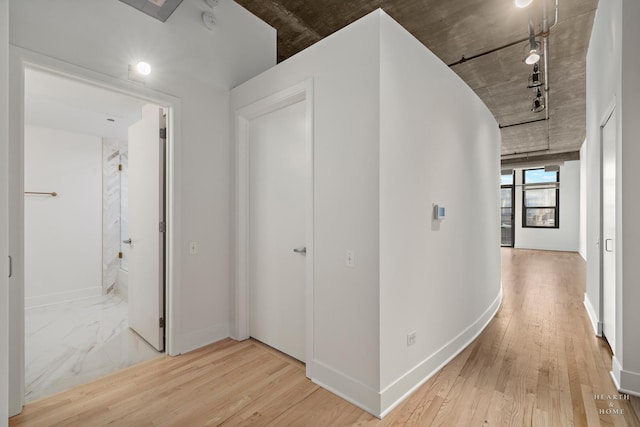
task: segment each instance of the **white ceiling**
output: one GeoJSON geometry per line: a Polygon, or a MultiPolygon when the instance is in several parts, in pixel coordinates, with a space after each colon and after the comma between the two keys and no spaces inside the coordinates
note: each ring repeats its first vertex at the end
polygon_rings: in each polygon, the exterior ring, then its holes
{"type": "Polygon", "coordinates": [[[128,127],[140,119],[141,113],[141,107],[147,102],[94,86],[44,72],[28,69],[25,72],[25,124],[60,129],[78,133],[110,138],[121,138],[126,139],[128,127]]]}

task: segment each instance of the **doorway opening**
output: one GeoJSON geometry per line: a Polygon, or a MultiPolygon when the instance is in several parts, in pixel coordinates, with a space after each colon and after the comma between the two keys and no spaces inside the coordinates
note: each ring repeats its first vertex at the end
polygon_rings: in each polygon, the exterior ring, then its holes
{"type": "Polygon", "coordinates": [[[254,337],[306,363],[307,376],[311,377],[313,354],[313,245],[314,241],[313,202],[313,113],[312,80],[308,79],[236,111],[237,205],[237,253],[235,329],[234,337],[241,340],[254,337]],[[286,231],[272,236],[273,227],[286,231]],[[280,334],[278,325],[286,325],[286,332],[280,334]],[[295,318],[283,316],[278,311],[292,314],[295,318]],[[280,282],[286,282],[284,287],[276,289],[280,282]],[[294,231],[287,225],[294,224],[294,231]]]}
{"type": "Polygon", "coordinates": [[[165,290],[165,205],[167,108],[152,104],[148,101],[43,70],[26,68],[24,75],[24,155],[23,169],[24,189],[24,241],[25,401],[29,402],[159,355],[164,350],[165,290]],[[146,284],[154,279],[155,283],[149,292],[146,284]]]}

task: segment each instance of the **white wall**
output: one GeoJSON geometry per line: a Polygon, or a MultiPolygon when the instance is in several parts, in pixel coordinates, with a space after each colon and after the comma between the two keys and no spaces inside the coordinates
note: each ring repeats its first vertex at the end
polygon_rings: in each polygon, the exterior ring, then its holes
{"type": "MultiPolygon", "coordinates": [[[[587,197],[587,228],[586,232],[587,278],[585,303],[595,330],[598,331],[601,313],[600,300],[600,207],[601,203],[600,190],[600,171],[601,167],[600,144],[600,126],[605,114],[616,102],[616,94],[620,92],[621,7],[622,0],[614,0],[599,3],[594,22],[587,55],[587,101],[586,105],[587,123],[586,153],[587,157],[587,188],[592,190],[587,197]]],[[[615,132],[619,136],[619,129],[615,132]]]]}
{"type": "Polygon", "coordinates": [[[380,350],[382,409],[387,411],[412,388],[431,375],[445,362],[468,344],[484,327],[499,307],[501,290],[500,277],[499,173],[500,131],[492,114],[472,90],[429,50],[387,15],[381,18],[380,185],[380,350]],[[446,208],[446,219],[438,223],[432,221],[434,203],[446,208]],[[407,334],[416,331],[416,344],[407,347],[407,334]]]}
{"type": "Polygon", "coordinates": [[[9,240],[8,229],[8,144],[8,78],[9,64],[8,50],[9,42],[8,29],[9,25],[8,18],[8,0],[0,0],[0,426],[5,427],[8,423],[8,380],[9,318],[8,267],[5,261],[8,256],[8,244],[9,240]]]}
{"type": "Polygon", "coordinates": [[[385,413],[405,394],[463,347],[489,320],[500,303],[499,218],[498,210],[499,132],[497,124],[483,104],[461,80],[382,11],[376,11],[231,91],[232,112],[307,79],[313,77],[314,223],[313,355],[306,355],[313,380],[378,416],[385,413]],[[441,231],[431,231],[431,202],[448,203],[453,215],[443,223],[441,231]],[[443,180],[446,164],[463,162],[467,170],[451,181],[443,180]],[[409,350],[406,346],[406,332],[418,330],[418,343],[409,350]],[[345,248],[354,251],[355,268],[344,267],[345,248]],[[468,199],[480,204],[479,212],[468,210],[468,199]],[[439,352],[440,347],[453,340],[454,344],[439,352]],[[415,364],[429,361],[415,371],[415,364]],[[466,119],[470,125],[459,126],[466,119]],[[460,259],[467,267],[460,269],[460,259]]]}
{"type": "Polygon", "coordinates": [[[587,260],[587,200],[588,196],[587,183],[587,167],[588,163],[587,156],[587,144],[583,143],[580,150],[580,219],[579,238],[578,251],[583,258],[583,259],[587,260]]]}
{"type": "MultiPolygon", "coordinates": [[[[637,80],[637,70],[640,66],[640,61],[637,56],[637,45],[640,40],[640,27],[636,24],[640,16],[640,3],[634,0],[613,0],[599,3],[592,32],[587,58],[587,188],[600,189],[600,126],[613,106],[616,110],[617,173],[616,178],[616,232],[614,241],[616,256],[616,353],[613,357],[612,372],[619,390],[640,396],[640,336],[637,332],[637,326],[640,322],[640,313],[637,309],[637,303],[640,299],[640,266],[637,261],[640,256],[640,226],[637,220],[640,198],[637,189],[640,172],[637,167],[640,157],[637,136],[640,132],[640,84],[637,80]]],[[[601,329],[600,251],[600,211],[601,203],[599,191],[590,191],[587,200],[587,289],[584,303],[597,333],[601,329]]]]}
{"type": "Polygon", "coordinates": [[[313,76],[314,212],[314,354],[307,358],[307,364],[311,364],[312,378],[375,411],[379,377],[379,269],[378,232],[379,130],[377,125],[379,118],[379,16],[371,14],[305,50],[231,91],[231,107],[233,111],[313,76]],[[356,268],[346,268],[344,264],[345,249],[352,249],[357,264],[356,268]]]}
{"type": "MultiPolygon", "coordinates": [[[[181,116],[176,142],[179,146],[176,204],[179,221],[175,228],[181,255],[177,258],[175,268],[181,274],[176,280],[181,286],[179,329],[174,331],[178,336],[178,351],[183,352],[228,336],[229,250],[230,210],[230,166],[228,89],[275,64],[275,31],[230,0],[222,0],[214,12],[218,18],[215,31],[208,31],[202,25],[201,14],[207,7],[203,1],[185,0],[164,24],[121,2],[96,0],[83,1],[59,0],[54,3],[47,0],[10,1],[11,44],[39,53],[121,80],[127,80],[127,65],[142,58],[153,66],[153,73],[147,80],[146,87],[180,98],[181,116]],[[188,256],[188,241],[198,241],[199,253],[194,256],[188,256]]],[[[18,100],[14,98],[10,102],[17,105],[18,100]]]]}
{"type": "Polygon", "coordinates": [[[522,168],[514,169],[516,173],[515,181],[516,185],[515,198],[515,248],[566,251],[578,251],[579,247],[580,215],[580,161],[566,161],[560,168],[560,199],[559,203],[560,209],[559,228],[555,229],[530,228],[522,227],[522,168]]]}
{"type": "Polygon", "coordinates": [[[44,305],[91,296],[102,295],[102,141],[100,137],[79,134],[61,130],[25,125],[24,150],[25,170],[25,191],[46,192],[57,192],[57,197],[25,194],[25,306],[30,307],[44,305]]]}
{"type": "Polygon", "coordinates": [[[622,8],[622,78],[618,112],[621,113],[621,142],[619,162],[621,172],[620,181],[620,193],[617,204],[620,208],[617,220],[621,220],[621,226],[616,233],[618,244],[616,248],[621,258],[619,267],[620,291],[617,303],[620,307],[620,327],[616,335],[620,332],[620,343],[622,350],[614,359],[614,375],[618,380],[621,389],[630,391],[640,397],[640,335],[637,330],[640,323],[640,311],[637,306],[640,299],[640,235],[640,224],[638,220],[640,209],[640,192],[638,191],[640,154],[638,139],[640,132],[640,85],[637,72],[640,68],[640,59],[637,54],[640,40],[640,3],[636,0],[624,0],[622,8]],[[616,359],[620,362],[619,371],[615,363],[616,359]]]}

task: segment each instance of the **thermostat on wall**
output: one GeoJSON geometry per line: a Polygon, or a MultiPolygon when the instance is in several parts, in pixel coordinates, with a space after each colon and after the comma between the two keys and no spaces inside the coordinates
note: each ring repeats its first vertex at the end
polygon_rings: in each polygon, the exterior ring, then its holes
{"type": "Polygon", "coordinates": [[[444,206],[441,206],[436,204],[435,206],[434,204],[434,219],[438,220],[442,220],[445,219],[446,215],[446,210],[444,206]]]}

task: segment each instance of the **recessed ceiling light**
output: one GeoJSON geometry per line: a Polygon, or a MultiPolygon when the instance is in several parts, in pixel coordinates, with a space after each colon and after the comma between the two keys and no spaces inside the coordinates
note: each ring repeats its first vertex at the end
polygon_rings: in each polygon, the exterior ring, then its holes
{"type": "Polygon", "coordinates": [[[159,7],[162,7],[166,1],[167,0],[147,0],[151,3],[159,7]]]}
{"type": "Polygon", "coordinates": [[[515,5],[520,8],[524,8],[528,6],[532,3],[533,0],[515,0],[515,5]]]}
{"type": "Polygon", "coordinates": [[[151,73],[151,66],[147,62],[141,61],[137,63],[135,68],[136,70],[140,75],[147,76],[151,73]]]}

